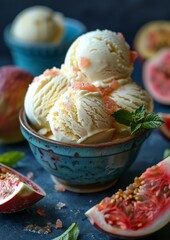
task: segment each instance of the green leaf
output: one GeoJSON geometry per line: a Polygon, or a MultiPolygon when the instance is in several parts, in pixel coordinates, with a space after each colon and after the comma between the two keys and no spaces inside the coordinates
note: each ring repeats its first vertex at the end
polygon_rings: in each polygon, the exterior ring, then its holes
{"type": "Polygon", "coordinates": [[[170,149],[165,149],[164,153],[163,154],[163,159],[168,157],[169,155],[170,157],[170,149]]]}
{"type": "Polygon", "coordinates": [[[133,134],[142,129],[151,129],[160,127],[164,122],[157,114],[153,112],[148,114],[145,111],[145,106],[143,103],[139,108],[132,112],[129,112],[125,110],[119,110],[114,113],[113,116],[117,122],[123,124],[127,126],[130,126],[131,132],[131,134],[133,134]]]}
{"type": "Polygon", "coordinates": [[[19,161],[25,156],[25,153],[16,151],[12,151],[12,152],[5,153],[2,155],[0,155],[0,163],[2,163],[10,167],[11,167],[17,163],[19,161]]]}
{"type": "Polygon", "coordinates": [[[142,123],[142,128],[151,129],[160,127],[164,122],[162,120],[156,113],[151,113],[147,114],[143,122],[142,123]]]}
{"type": "Polygon", "coordinates": [[[144,119],[145,117],[145,106],[143,103],[138,109],[137,108],[133,114],[132,112],[133,121],[137,123],[138,122],[144,119]]]}
{"type": "Polygon", "coordinates": [[[136,123],[132,124],[131,125],[131,134],[133,134],[140,130],[141,126],[141,123],[135,124],[136,123]]]}
{"type": "Polygon", "coordinates": [[[132,120],[132,115],[129,111],[123,110],[119,109],[121,110],[116,111],[113,115],[113,116],[117,122],[118,122],[127,126],[130,126],[133,119],[132,120]]]}
{"type": "Polygon", "coordinates": [[[72,225],[61,235],[60,236],[53,239],[51,240],[77,240],[79,235],[79,229],[77,224],[76,223],[72,223],[72,225]]]}
{"type": "Polygon", "coordinates": [[[138,115],[140,115],[144,117],[145,113],[145,106],[143,103],[139,108],[135,110],[135,114],[138,115]]]}

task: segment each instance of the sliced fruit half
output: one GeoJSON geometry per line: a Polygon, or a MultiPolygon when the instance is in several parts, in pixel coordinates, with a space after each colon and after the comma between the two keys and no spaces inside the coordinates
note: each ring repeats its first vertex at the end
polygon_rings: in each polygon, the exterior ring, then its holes
{"type": "Polygon", "coordinates": [[[170,49],[165,49],[167,50],[163,50],[157,55],[153,58],[145,62],[143,68],[143,81],[146,88],[153,98],[160,103],[167,105],[170,105],[170,56],[170,49]]]}
{"type": "Polygon", "coordinates": [[[125,191],[120,190],[111,197],[107,197],[103,199],[100,203],[94,206],[89,210],[85,214],[89,219],[91,223],[100,229],[106,232],[119,237],[133,238],[142,237],[151,234],[166,225],[170,220],[170,156],[156,165],[148,169],[139,177],[134,179],[134,183],[128,186],[125,191]]]}
{"type": "Polygon", "coordinates": [[[153,21],[145,24],[140,28],[135,37],[134,42],[134,46],[137,51],[142,59],[148,59],[155,56],[160,50],[170,47],[170,21],[167,21],[163,20],[161,21],[153,21]]]}
{"type": "Polygon", "coordinates": [[[8,167],[2,164],[0,164],[0,213],[12,213],[20,211],[30,206],[45,196],[46,194],[43,189],[42,189],[36,184],[32,181],[27,178],[11,168],[8,167]]]}
{"type": "Polygon", "coordinates": [[[162,134],[168,139],[170,139],[170,114],[163,113],[159,113],[159,115],[164,122],[164,124],[162,124],[160,128],[159,128],[162,134]]]}

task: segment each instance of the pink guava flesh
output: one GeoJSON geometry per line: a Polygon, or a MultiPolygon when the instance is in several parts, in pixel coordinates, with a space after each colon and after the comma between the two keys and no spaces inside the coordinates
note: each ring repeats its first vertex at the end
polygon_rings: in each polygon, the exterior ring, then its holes
{"type": "Polygon", "coordinates": [[[170,139],[170,114],[162,113],[159,114],[159,115],[162,119],[164,122],[165,123],[161,125],[160,128],[159,127],[161,133],[168,139],[170,139]]]}
{"type": "Polygon", "coordinates": [[[128,186],[125,191],[120,190],[111,197],[107,197],[98,204],[86,212],[87,216],[91,222],[93,224],[100,228],[104,231],[110,233],[114,235],[127,236],[144,236],[150,234],[155,231],[162,227],[170,221],[170,157],[165,160],[161,162],[157,165],[147,169],[139,178],[135,178],[134,183],[128,186]]]}
{"type": "Polygon", "coordinates": [[[0,164],[0,213],[8,213],[17,212],[22,210],[30,206],[41,199],[42,198],[46,195],[44,191],[37,185],[32,181],[27,178],[11,168],[8,167],[2,164],[0,164]]]}
{"type": "Polygon", "coordinates": [[[160,54],[155,56],[155,58],[145,62],[143,70],[143,78],[146,89],[150,92],[154,99],[161,103],[166,104],[170,104],[170,55],[170,50],[165,50],[161,52],[160,53],[160,54]]]}
{"type": "Polygon", "coordinates": [[[14,175],[7,172],[8,173],[0,173],[0,201],[5,198],[12,194],[19,184],[20,183],[20,179],[14,175]]]}

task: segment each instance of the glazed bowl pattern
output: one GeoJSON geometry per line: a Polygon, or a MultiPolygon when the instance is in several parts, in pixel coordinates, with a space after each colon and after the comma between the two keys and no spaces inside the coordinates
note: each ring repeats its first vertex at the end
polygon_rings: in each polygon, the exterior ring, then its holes
{"type": "Polygon", "coordinates": [[[23,135],[28,142],[31,149],[36,159],[54,178],[68,190],[80,192],[93,192],[103,190],[113,185],[121,175],[134,161],[142,144],[149,135],[150,132],[146,131],[141,134],[134,137],[128,137],[122,141],[123,140],[117,140],[117,141],[99,144],[94,144],[90,145],[86,144],[67,144],[48,139],[40,135],[30,126],[23,109],[20,111],[20,121],[21,131],[23,135]]]}

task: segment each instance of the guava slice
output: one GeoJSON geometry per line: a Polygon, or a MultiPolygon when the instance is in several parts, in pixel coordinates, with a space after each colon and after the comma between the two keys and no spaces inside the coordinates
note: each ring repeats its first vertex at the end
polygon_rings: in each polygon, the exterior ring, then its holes
{"type": "Polygon", "coordinates": [[[0,164],[0,213],[12,213],[20,211],[30,206],[45,196],[46,194],[43,189],[42,189],[36,184],[32,181],[19,173],[11,168],[8,167],[2,164],[0,164]]]}
{"type": "Polygon", "coordinates": [[[137,33],[134,40],[134,46],[137,51],[142,59],[148,59],[155,56],[160,50],[170,47],[170,21],[167,21],[163,20],[161,21],[153,21],[146,24],[141,27],[137,33]]]}
{"type": "Polygon", "coordinates": [[[100,203],[94,206],[85,213],[89,219],[91,223],[100,229],[110,234],[120,237],[133,238],[142,237],[151,234],[166,225],[170,220],[170,156],[156,165],[152,167],[147,169],[140,177],[136,177],[133,183],[128,186],[125,191],[120,190],[111,197],[107,197],[103,199],[100,203]]]}
{"type": "Polygon", "coordinates": [[[160,103],[167,105],[170,105],[170,49],[165,49],[167,50],[163,50],[157,55],[153,58],[145,62],[143,68],[143,81],[146,88],[150,94],[154,99],[160,103]]]}
{"type": "Polygon", "coordinates": [[[163,123],[160,128],[159,128],[162,134],[168,139],[170,139],[170,114],[163,113],[159,113],[160,118],[164,121],[164,125],[163,123]]]}

